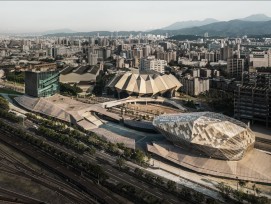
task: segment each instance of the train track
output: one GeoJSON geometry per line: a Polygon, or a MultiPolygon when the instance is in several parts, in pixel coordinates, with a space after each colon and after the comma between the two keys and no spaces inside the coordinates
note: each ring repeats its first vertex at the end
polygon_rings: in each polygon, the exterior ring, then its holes
{"type": "Polygon", "coordinates": [[[79,201],[82,203],[86,203],[89,201],[89,197],[81,192],[77,191],[69,185],[66,184],[58,180],[44,174],[39,173],[24,164],[16,158],[8,154],[2,150],[0,150],[0,155],[2,166],[1,164],[0,171],[19,176],[31,180],[44,186],[59,193],[61,195],[67,198],[72,202],[70,203],[76,203],[79,201]]]}
{"type": "MultiPolygon", "coordinates": [[[[2,134],[1,140],[10,145],[14,147],[18,150],[22,152],[36,160],[55,172],[56,173],[61,176],[69,179],[71,182],[92,197],[85,202],[78,202],[78,200],[77,199],[77,203],[105,203],[115,204],[119,203],[117,202],[113,199],[112,199],[110,194],[104,192],[96,186],[87,178],[69,170],[64,165],[60,164],[41,151],[29,144],[25,142],[21,139],[16,137],[10,137],[7,133],[0,130],[2,134]],[[33,151],[35,154],[35,156],[33,156],[33,151]]],[[[62,187],[66,188],[66,186],[62,187]]]]}
{"type": "Polygon", "coordinates": [[[38,200],[31,197],[26,196],[9,190],[4,189],[0,187],[0,193],[1,195],[0,200],[17,203],[26,204],[46,204],[43,202],[38,200]],[[4,195],[6,196],[3,196],[4,195]],[[6,197],[7,196],[9,197],[6,197]]]}

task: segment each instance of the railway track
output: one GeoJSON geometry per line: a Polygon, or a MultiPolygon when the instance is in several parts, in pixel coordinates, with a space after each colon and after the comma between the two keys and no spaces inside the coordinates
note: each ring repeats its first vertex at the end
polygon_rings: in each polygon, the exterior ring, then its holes
{"type": "MultiPolygon", "coordinates": [[[[8,199],[9,202],[15,202],[25,204],[46,204],[43,202],[38,200],[31,197],[26,196],[9,190],[4,189],[0,187],[0,192],[1,196],[6,195],[4,196],[9,196],[9,197],[4,200],[7,200],[8,199]]],[[[1,198],[0,196],[0,200],[1,202],[1,198]]]]}
{"type": "MultiPolygon", "coordinates": [[[[118,202],[111,198],[111,195],[102,191],[96,186],[87,178],[70,171],[64,165],[60,164],[53,159],[49,158],[49,156],[39,150],[31,145],[16,137],[11,137],[5,132],[1,130],[0,131],[2,134],[1,140],[10,145],[14,147],[18,150],[33,158],[52,170],[60,176],[68,178],[71,182],[89,195],[91,195],[86,202],[78,202],[77,200],[77,203],[104,203],[117,204],[118,202]],[[33,152],[36,152],[35,156],[33,156],[33,152]]],[[[66,186],[62,187],[66,188],[66,186]]]]}
{"type": "Polygon", "coordinates": [[[16,158],[9,155],[2,150],[0,150],[0,155],[2,166],[0,167],[0,171],[15,175],[31,180],[48,188],[57,192],[63,196],[69,199],[72,203],[76,203],[79,201],[82,203],[86,203],[89,201],[89,197],[83,193],[75,190],[76,189],[71,187],[71,186],[64,183],[58,180],[44,174],[39,173],[27,166],[21,162],[16,158]],[[7,162],[4,163],[3,160],[7,162]]]}

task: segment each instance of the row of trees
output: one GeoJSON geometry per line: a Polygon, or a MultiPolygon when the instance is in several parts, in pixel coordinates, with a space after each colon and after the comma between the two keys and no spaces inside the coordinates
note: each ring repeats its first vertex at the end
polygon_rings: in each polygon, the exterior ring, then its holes
{"type": "Polygon", "coordinates": [[[270,203],[269,199],[267,197],[263,196],[259,196],[260,194],[260,190],[256,187],[255,183],[252,187],[254,192],[254,194],[249,194],[249,192],[244,192],[242,188],[243,187],[246,185],[246,182],[242,181],[238,181],[239,186],[240,184],[241,189],[236,190],[227,185],[226,185],[222,182],[217,185],[217,187],[219,190],[222,197],[227,201],[230,201],[232,197],[240,203],[242,203],[245,201],[249,203],[256,204],[266,204],[270,203]]]}
{"type": "Polygon", "coordinates": [[[0,128],[5,131],[12,133],[13,136],[16,136],[21,138],[33,145],[34,145],[58,160],[63,163],[71,165],[74,168],[82,171],[93,178],[97,179],[97,180],[102,182],[110,177],[104,172],[104,171],[101,166],[93,164],[84,160],[83,160],[76,156],[68,154],[68,153],[55,147],[44,141],[20,129],[17,129],[0,121],[0,128]]]}
{"type": "Polygon", "coordinates": [[[80,153],[85,153],[83,152],[89,151],[90,153],[90,148],[84,144],[85,143],[80,142],[67,134],[64,134],[58,133],[53,130],[40,125],[37,131],[39,135],[44,136],[48,138],[66,146],[80,153]]]}
{"type": "Polygon", "coordinates": [[[135,168],[134,173],[136,176],[142,179],[147,181],[152,184],[157,185],[174,194],[178,196],[181,200],[184,199],[189,200],[187,201],[192,201],[195,203],[200,203],[213,204],[217,203],[215,199],[208,197],[207,197],[201,193],[191,189],[184,186],[178,189],[177,186],[176,182],[169,180],[166,183],[163,178],[153,174],[149,173],[144,173],[143,169],[135,168]]]}
{"type": "Polygon", "coordinates": [[[0,110],[4,110],[9,111],[9,105],[7,100],[0,96],[0,110]]]}
{"type": "MultiPolygon", "coordinates": [[[[59,142],[63,141],[64,140],[65,142],[65,137],[67,137],[72,138],[66,141],[74,143],[73,139],[84,143],[90,146],[90,149],[87,149],[88,151],[93,152],[95,147],[101,150],[104,150],[110,153],[112,153],[116,155],[121,155],[125,158],[134,162],[141,165],[146,165],[145,158],[146,156],[143,151],[142,151],[138,149],[135,150],[125,147],[123,143],[119,143],[115,144],[107,141],[101,138],[97,135],[94,133],[87,132],[87,134],[82,133],[77,130],[73,130],[69,128],[67,128],[64,124],[53,122],[55,121],[44,119],[40,119],[35,116],[36,115],[31,114],[27,114],[28,119],[29,119],[36,123],[40,125],[45,132],[49,134],[49,137],[56,137],[58,136],[53,133],[53,129],[54,131],[58,133],[61,138],[59,142]],[[52,130],[48,131],[49,127],[52,130]]],[[[42,135],[43,133],[41,130],[40,134],[42,135]]]]}
{"type": "Polygon", "coordinates": [[[0,118],[4,118],[12,122],[21,123],[23,119],[21,117],[17,117],[14,113],[10,112],[9,111],[9,105],[7,100],[2,97],[0,97],[0,118]]]}
{"type": "Polygon", "coordinates": [[[16,72],[10,72],[6,74],[6,78],[8,81],[12,81],[18,83],[24,83],[25,81],[25,74],[24,72],[20,72],[14,71],[16,72]]]}
{"type": "Polygon", "coordinates": [[[168,203],[164,197],[164,199],[160,199],[150,194],[144,190],[141,189],[131,185],[122,183],[115,184],[114,182],[111,182],[108,180],[104,182],[104,185],[109,189],[116,193],[121,195],[124,197],[125,197],[134,203],[151,204],[168,204],[169,202],[168,203]]]}

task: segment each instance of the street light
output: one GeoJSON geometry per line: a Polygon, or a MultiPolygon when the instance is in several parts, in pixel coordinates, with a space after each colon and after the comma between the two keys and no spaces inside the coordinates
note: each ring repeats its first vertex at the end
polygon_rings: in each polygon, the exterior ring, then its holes
{"type": "Polygon", "coordinates": [[[238,177],[236,177],[237,181],[237,192],[238,190],[238,177]]]}

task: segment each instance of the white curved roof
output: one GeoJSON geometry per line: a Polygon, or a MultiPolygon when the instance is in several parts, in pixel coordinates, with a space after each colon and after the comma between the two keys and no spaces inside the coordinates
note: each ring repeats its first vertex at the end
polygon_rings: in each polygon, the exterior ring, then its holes
{"type": "Polygon", "coordinates": [[[170,90],[178,90],[182,85],[174,76],[170,74],[168,75],[162,75],[159,73],[146,73],[142,74],[129,72],[125,72],[127,73],[117,75],[108,83],[107,87],[109,87],[118,91],[125,91],[130,94],[132,93],[136,93],[140,95],[150,94],[154,95],[158,93],[163,93],[170,90]]]}
{"type": "Polygon", "coordinates": [[[247,149],[251,149],[255,142],[255,134],[245,124],[237,120],[221,114],[210,112],[196,112],[194,113],[189,113],[167,114],[156,117],[153,121],[153,125],[166,136],[166,138],[172,141],[173,143],[181,145],[186,142],[196,146],[207,155],[213,157],[222,159],[237,160],[243,157],[247,150],[247,149]]]}

